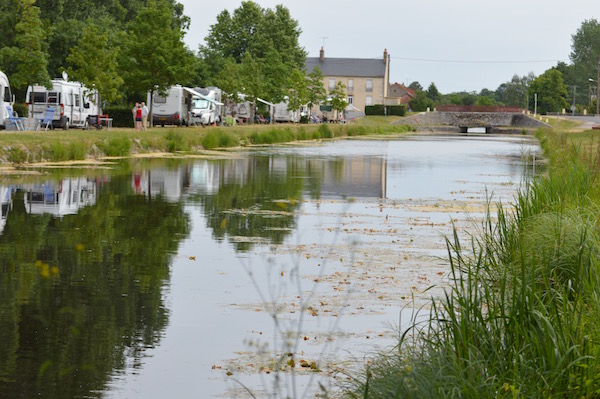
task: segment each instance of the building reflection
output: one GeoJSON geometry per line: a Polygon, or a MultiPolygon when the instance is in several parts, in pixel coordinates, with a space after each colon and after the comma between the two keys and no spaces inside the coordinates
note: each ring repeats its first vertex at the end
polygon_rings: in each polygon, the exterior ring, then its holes
{"type": "Polygon", "coordinates": [[[26,211],[31,214],[51,214],[57,216],[62,216],[72,214],[76,214],[80,208],[96,204],[96,181],[83,177],[81,178],[68,178],[57,181],[46,181],[42,183],[24,186],[25,194],[24,198],[26,211]]]}

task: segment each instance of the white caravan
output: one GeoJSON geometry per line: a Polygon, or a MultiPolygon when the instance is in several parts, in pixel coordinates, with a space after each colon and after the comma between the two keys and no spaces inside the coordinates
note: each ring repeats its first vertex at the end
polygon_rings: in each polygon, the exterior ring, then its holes
{"type": "Polygon", "coordinates": [[[192,116],[192,101],[194,97],[200,98],[202,96],[193,89],[179,85],[174,85],[168,91],[166,97],[155,92],[151,103],[150,98],[150,91],[148,94],[148,102],[152,115],[153,126],[160,125],[162,126],[167,125],[189,126],[192,116]]]}
{"type": "Polygon", "coordinates": [[[6,106],[8,105],[12,105],[14,101],[12,96],[8,79],[6,75],[0,70],[0,129],[4,129],[8,123],[9,115],[6,106]]]}
{"type": "Polygon", "coordinates": [[[219,124],[221,121],[221,115],[223,103],[221,102],[222,96],[222,92],[219,88],[213,87],[209,87],[205,88],[195,88],[194,90],[202,96],[195,96],[192,101],[192,110],[193,122],[196,124],[206,125],[219,124]]]}
{"type": "Polygon", "coordinates": [[[26,95],[26,104],[28,108],[29,117],[41,120],[45,118],[47,108],[54,108],[52,127],[59,127],[67,130],[70,126],[83,128],[87,128],[89,123],[89,116],[99,115],[98,100],[98,94],[96,90],[86,88],[82,83],[69,81],[66,73],[63,73],[62,79],[55,79],[51,80],[52,86],[49,90],[46,86],[34,85],[28,87],[26,95]]]}

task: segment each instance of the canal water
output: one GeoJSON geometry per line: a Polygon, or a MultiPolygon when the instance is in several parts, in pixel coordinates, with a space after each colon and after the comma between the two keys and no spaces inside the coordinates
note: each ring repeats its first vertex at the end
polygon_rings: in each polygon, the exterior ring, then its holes
{"type": "Polygon", "coordinates": [[[0,180],[1,214],[0,226],[0,398],[115,398],[312,397],[321,390],[335,391],[351,372],[380,349],[393,344],[400,331],[447,285],[448,267],[445,239],[455,226],[463,238],[477,231],[477,219],[484,214],[488,201],[509,203],[527,175],[535,173],[531,159],[538,145],[522,136],[417,136],[399,140],[351,140],[225,153],[221,157],[179,160],[128,160],[92,170],[70,169],[34,177],[6,177],[0,180]]]}

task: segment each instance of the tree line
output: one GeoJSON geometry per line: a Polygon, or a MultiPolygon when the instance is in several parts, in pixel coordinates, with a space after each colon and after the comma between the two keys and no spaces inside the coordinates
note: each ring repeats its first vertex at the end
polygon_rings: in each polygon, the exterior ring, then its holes
{"type": "MultiPolygon", "coordinates": [[[[18,102],[24,102],[27,86],[35,83],[50,86],[50,80],[66,71],[71,78],[97,89],[103,100],[112,105],[125,105],[146,97],[147,91],[164,93],[171,85],[178,84],[195,87],[218,86],[234,101],[239,100],[236,93],[244,93],[248,101],[255,102],[258,97],[275,103],[287,96],[290,108],[298,109],[301,104],[318,104],[327,98],[320,70],[305,71],[306,51],[299,44],[301,29],[286,7],[279,5],[272,9],[264,8],[252,1],[245,1],[234,11],[223,10],[210,27],[204,43],[194,52],[183,41],[191,22],[182,5],[175,0],[110,0],[102,2],[87,0],[6,0],[0,3],[0,69],[8,75],[18,102]]],[[[537,112],[558,112],[572,104],[574,95],[578,112],[595,109],[595,82],[600,51],[600,25],[596,19],[584,21],[572,38],[571,64],[560,62],[536,78],[533,73],[523,76],[516,75],[493,91],[441,93],[433,82],[426,90],[416,81],[408,85],[416,94],[409,106],[415,111],[423,111],[438,104],[517,106],[531,110],[535,107],[534,98],[537,93],[537,112]]],[[[345,87],[337,87],[330,95],[332,102],[344,109],[345,87]]]]}
{"type": "Polygon", "coordinates": [[[18,102],[24,102],[27,86],[35,83],[50,86],[50,80],[67,71],[70,78],[97,89],[102,99],[110,104],[123,105],[145,98],[147,91],[165,93],[170,86],[177,84],[195,87],[218,86],[233,98],[242,91],[251,102],[261,97],[273,102],[282,101],[285,95],[295,105],[310,103],[315,104],[325,99],[325,91],[321,83],[322,75],[318,69],[307,74],[304,69],[306,52],[299,44],[300,28],[285,6],[279,5],[272,9],[263,8],[253,1],[242,2],[240,7],[231,12],[223,10],[210,28],[204,44],[196,52],[189,49],[184,42],[190,21],[181,4],[174,0],[132,0],[96,2],[89,0],[6,0],[0,4],[0,69],[8,75],[18,102]]]}
{"type": "Polygon", "coordinates": [[[562,109],[570,110],[575,96],[576,112],[581,113],[585,110],[589,113],[595,113],[596,107],[596,93],[600,51],[600,25],[596,19],[591,19],[583,22],[576,33],[572,35],[572,43],[570,57],[571,63],[560,62],[537,77],[531,72],[525,76],[514,75],[510,81],[501,84],[495,91],[484,89],[478,93],[465,91],[446,94],[441,94],[433,82],[426,90],[417,82],[412,82],[409,86],[416,94],[410,104],[411,109],[415,111],[425,111],[428,107],[432,109],[439,104],[473,105],[492,106],[500,105],[505,106],[516,106],[533,111],[537,109],[537,113],[549,113],[562,112],[562,109]],[[537,108],[535,101],[537,93],[537,108]]]}

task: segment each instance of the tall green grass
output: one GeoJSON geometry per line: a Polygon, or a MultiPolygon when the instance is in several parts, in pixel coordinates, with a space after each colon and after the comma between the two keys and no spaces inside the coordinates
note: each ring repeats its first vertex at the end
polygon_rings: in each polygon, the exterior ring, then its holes
{"type": "Polygon", "coordinates": [[[579,153],[571,147],[561,145],[561,139],[544,137],[547,153],[553,161],[548,175],[531,182],[517,194],[513,210],[508,211],[500,204],[496,215],[490,213],[465,247],[456,233],[446,241],[452,282],[444,297],[432,300],[430,312],[424,321],[415,322],[402,334],[395,351],[380,356],[346,387],[345,396],[355,398],[589,398],[600,397],[600,329],[597,323],[600,312],[600,266],[598,169],[582,161],[579,153]]]}

